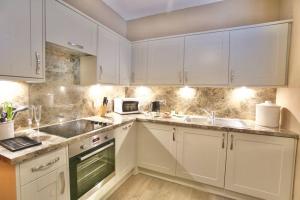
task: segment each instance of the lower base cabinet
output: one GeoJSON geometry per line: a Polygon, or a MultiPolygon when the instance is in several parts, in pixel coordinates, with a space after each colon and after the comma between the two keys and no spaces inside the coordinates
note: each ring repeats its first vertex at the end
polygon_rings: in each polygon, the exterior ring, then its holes
{"type": "Polygon", "coordinates": [[[129,123],[131,124],[125,125],[114,130],[114,134],[116,142],[116,147],[115,151],[116,157],[116,176],[118,177],[122,177],[128,173],[133,169],[135,168],[136,164],[136,134],[135,127],[133,127],[133,123],[129,123]]]}
{"type": "Polygon", "coordinates": [[[164,125],[159,125],[148,123],[139,123],[137,131],[137,158],[138,166],[144,168],[156,171],[170,175],[175,175],[176,165],[176,136],[173,127],[164,125]]]}
{"type": "Polygon", "coordinates": [[[234,133],[229,133],[229,147],[227,151],[226,174],[225,180],[226,180],[225,188],[232,191],[268,200],[291,200],[292,198],[293,179],[294,175],[295,144],[295,140],[290,138],[285,138],[253,135],[234,133]]]}
{"type": "Polygon", "coordinates": [[[177,128],[177,162],[176,175],[180,177],[212,185],[219,187],[224,187],[225,165],[226,161],[227,133],[218,131],[206,130],[199,129],[177,128]]]}
{"type": "Polygon", "coordinates": [[[61,200],[65,200],[69,199],[68,197],[68,193],[69,191],[67,190],[68,186],[67,187],[68,181],[67,170],[66,166],[64,166],[36,180],[31,183],[21,187],[21,199],[24,200],[54,200],[52,199],[61,200]]]}
{"type": "Polygon", "coordinates": [[[20,183],[16,183],[20,185],[20,200],[52,200],[54,199],[59,200],[66,200],[70,199],[69,194],[70,194],[69,185],[69,170],[67,162],[68,158],[67,153],[67,148],[62,148],[62,149],[43,155],[37,158],[23,163],[19,165],[20,171],[20,183]]]}
{"type": "Polygon", "coordinates": [[[288,138],[239,133],[232,133],[194,128],[176,127],[143,122],[138,124],[137,133],[137,162],[138,166],[158,172],[179,177],[225,189],[227,190],[261,199],[270,200],[292,200],[295,159],[295,153],[297,141],[292,138],[288,138]]]}

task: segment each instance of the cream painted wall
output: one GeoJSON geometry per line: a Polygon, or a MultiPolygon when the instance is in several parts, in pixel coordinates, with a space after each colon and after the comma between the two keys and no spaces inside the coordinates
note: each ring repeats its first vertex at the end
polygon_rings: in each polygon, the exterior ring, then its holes
{"type": "MultiPolygon", "coordinates": [[[[293,26],[291,42],[290,60],[289,67],[289,81],[288,88],[281,88],[277,90],[277,103],[283,107],[282,116],[282,128],[288,129],[296,132],[300,134],[300,56],[299,58],[300,52],[300,0],[281,0],[280,12],[281,18],[285,18],[293,15],[293,26]]],[[[298,150],[296,164],[295,184],[294,189],[294,200],[300,200],[300,143],[298,143],[298,150]]]]}
{"type": "Polygon", "coordinates": [[[147,38],[156,37],[202,31],[212,29],[222,28],[259,23],[278,20],[280,15],[279,10],[280,0],[227,0],[218,3],[175,11],[170,13],[156,15],[128,21],[128,38],[133,41],[147,38]]]}
{"type": "Polygon", "coordinates": [[[79,10],[110,28],[115,31],[121,35],[126,37],[127,33],[127,22],[109,7],[105,4],[104,4],[102,0],[64,0],[64,1],[73,6],[79,10]]]}
{"type": "Polygon", "coordinates": [[[277,96],[277,103],[282,106],[286,108],[283,111],[282,127],[295,131],[298,131],[300,135],[300,56],[299,58],[300,52],[300,0],[281,0],[281,4],[282,4],[280,12],[283,18],[287,16],[293,16],[293,26],[292,31],[291,46],[289,64],[289,75],[288,88],[282,88],[278,89],[277,96]]]}
{"type": "Polygon", "coordinates": [[[293,7],[293,0],[280,0],[280,19],[291,19],[293,16],[293,11],[292,13],[293,7]]]}

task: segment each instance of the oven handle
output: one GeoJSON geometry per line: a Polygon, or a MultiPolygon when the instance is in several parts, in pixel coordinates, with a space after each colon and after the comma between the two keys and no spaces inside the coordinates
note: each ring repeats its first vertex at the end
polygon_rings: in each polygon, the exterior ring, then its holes
{"type": "Polygon", "coordinates": [[[111,143],[93,152],[82,157],[80,157],[80,160],[83,161],[87,159],[100,152],[103,151],[108,148],[116,144],[113,143],[111,143]]]}

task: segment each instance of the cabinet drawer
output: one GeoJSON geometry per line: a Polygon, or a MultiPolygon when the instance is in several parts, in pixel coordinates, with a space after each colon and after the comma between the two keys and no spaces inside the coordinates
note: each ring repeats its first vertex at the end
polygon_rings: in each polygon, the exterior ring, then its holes
{"type": "Polygon", "coordinates": [[[20,175],[21,185],[23,185],[49,173],[50,172],[67,163],[66,149],[64,148],[59,150],[58,150],[29,161],[21,164],[20,167],[20,175]]]}

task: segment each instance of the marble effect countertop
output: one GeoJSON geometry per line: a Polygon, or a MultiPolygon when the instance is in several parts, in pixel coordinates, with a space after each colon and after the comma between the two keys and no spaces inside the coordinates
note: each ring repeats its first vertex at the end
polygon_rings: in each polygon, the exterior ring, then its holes
{"type": "MultiPolygon", "coordinates": [[[[121,115],[114,113],[109,113],[106,118],[96,116],[85,118],[96,121],[106,121],[112,124],[99,130],[76,136],[68,139],[40,132],[40,136],[42,143],[41,145],[16,152],[12,152],[0,146],[0,160],[4,160],[12,165],[16,165],[39,156],[46,153],[66,146],[70,144],[92,136],[99,133],[113,130],[116,128],[135,121],[142,122],[146,122],[162,124],[175,126],[197,128],[230,132],[236,132],[248,134],[253,134],[262,135],[273,136],[297,139],[300,138],[298,134],[286,130],[266,128],[255,125],[255,122],[247,120],[229,119],[216,119],[214,123],[213,123],[202,118],[198,121],[187,122],[183,117],[176,117],[168,118],[156,117],[148,116],[143,114],[125,115],[121,115]]],[[[26,131],[21,132],[17,132],[15,136],[27,135],[26,131]]]]}

